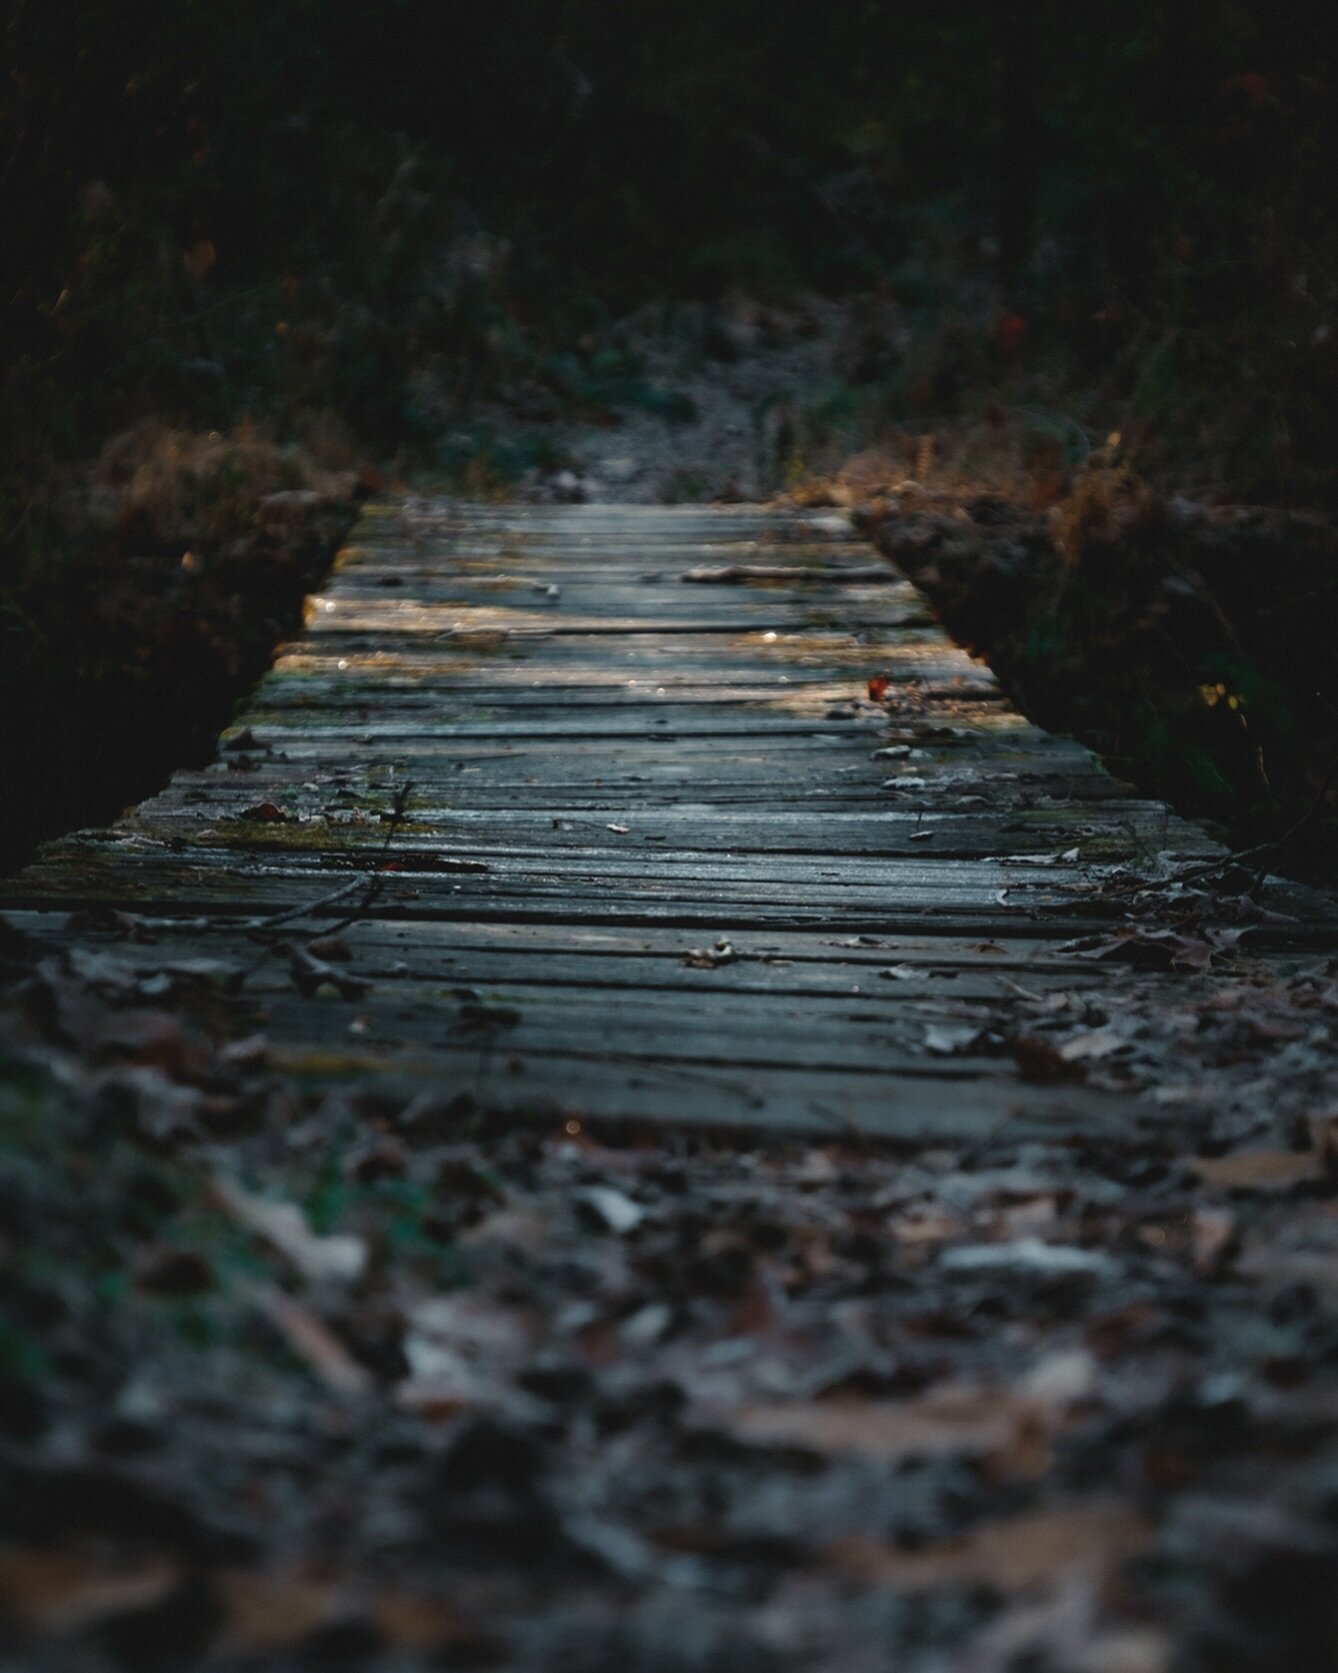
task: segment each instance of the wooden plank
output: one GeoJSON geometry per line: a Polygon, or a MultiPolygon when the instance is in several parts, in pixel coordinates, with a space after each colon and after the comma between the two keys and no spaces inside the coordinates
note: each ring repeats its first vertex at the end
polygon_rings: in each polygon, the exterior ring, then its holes
{"type": "MultiPolygon", "coordinates": [[[[1080,1117],[1088,1129],[1145,1118],[1129,1099],[1023,1085],[1006,1055],[935,1056],[925,1029],[1006,1008],[1022,993],[1068,992],[1113,979],[1064,945],[1102,920],[1093,909],[1106,865],[1152,852],[1213,853],[1204,834],[1116,784],[1076,745],[1044,735],[1006,706],[990,674],[948,642],[902,577],[880,567],[840,515],[768,508],[468,507],[416,500],[368,509],[299,639],[285,646],[208,769],[188,772],[110,830],[56,843],[0,894],[6,912],[59,946],[84,933],[63,927],[70,907],[99,902],[155,917],[154,944],[117,943],[116,955],[149,965],[206,958],[246,970],[280,1061],[315,1084],[378,1076],[388,1089],[451,1084],[524,1114],[802,1132],[861,1132],[897,1142],[1035,1132],[1080,1117]],[[257,963],[256,926],[270,913],[302,909],[287,934],[308,933],[349,910],[315,905],[337,885],[376,874],[376,894],[345,938],[370,990],[356,1002],[298,996],[281,956],[257,963]],[[720,935],[740,956],[709,969],[688,955],[720,935]],[[390,804],[412,779],[406,820],[387,826],[390,804]],[[865,681],[886,672],[887,705],[867,701],[865,681]],[[683,575],[713,568],[728,577],[693,585],[683,575]]],[[[1332,945],[1331,924],[1265,925],[1259,946],[1332,945]]]]}
{"type": "Polygon", "coordinates": [[[886,1075],[841,1075],[824,1071],[759,1068],[733,1071],[702,1065],[620,1061],[615,1055],[579,1060],[530,1052],[519,1058],[495,1047],[471,1047],[433,1054],[378,1050],[355,1041],[337,1050],[296,1040],[276,1053],[274,1065],[318,1085],[378,1078],[389,1096],[407,1100],[427,1086],[484,1102],[520,1121],[632,1124],[812,1138],[858,1137],[902,1145],[978,1142],[1005,1131],[1019,1143],[1079,1129],[1090,1134],[1136,1127],[1140,1114],[1125,1100],[1077,1089],[1028,1088],[970,1079],[937,1082],[886,1075]]]}
{"type": "MultiPolygon", "coordinates": [[[[591,963],[614,973],[627,985],[658,986],[667,973],[696,987],[745,983],[766,972],[789,972],[789,980],[806,980],[814,967],[830,967],[851,982],[875,979],[882,968],[908,965],[952,981],[964,975],[1025,974],[1027,983],[1053,976],[1067,986],[1098,978],[1108,988],[1132,977],[1127,967],[1101,970],[1092,960],[1059,949],[1051,929],[1029,920],[1022,935],[995,943],[943,934],[838,934],[829,929],[772,932],[739,944],[740,961],[710,969],[688,968],[681,961],[701,940],[680,928],[624,927],[560,920],[546,923],[410,920],[372,915],[342,931],[359,969],[365,957],[417,970],[419,959],[440,960],[444,971],[464,960],[472,972],[476,958],[499,960],[532,983],[548,973],[561,982],[573,967],[588,984],[591,963]]],[[[242,919],[222,918],[204,927],[198,917],[154,919],[148,941],[117,939],[115,957],[150,966],[192,956],[194,946],[207,944],[211,956],[253,962],[259,944],[242,919]]],[[[89,932],[68,929],[64,912],[11,908],[10,921],[46,942],[72,942],[89,932]]],[[[1140,980],[1159,980],[1142,972],[1140,980]]]]}
{"type": "MultiPolygon", "coordinates": [[[[415,820],[425,828],[414,849],[427,853],[580,853],[591,859],[654,843],[670,864],[683,851],[745,855],[826,855],[835,847],[844,855],[983,859],[995,856],[1054,855],[1076,849],[1079,861],[1130,859],[1151,844],[1162,852],[1190,855],[1211,853],[1210,841],[1199,832],[1171,833],[1158,813],[1131,816],[1119,831],[1092,822],[1089,810],[1068,808],[1064,818],[1049,810],[1021,809],[1015,814],[890,809],[768,808],[759,813],[680,803],[649,809],[635,800],[602,809],[545,806],[528,810],[423,806],[421,798],[415,820]]],[[[332,850],[377,853],[385,837],[381,818],[368,813],[313,815],[300,824],[260,826],[237,817],[254,792],[222,802],[158,805],[140,815],[135,828],[145,836],[168,840],[199,834],[208,824],[215,842],[268,855],[305,849],[322,829],[332,850]]],[[[271,792],[290,807],[301,806],[302,796],[277,787],[271,792]]]]}

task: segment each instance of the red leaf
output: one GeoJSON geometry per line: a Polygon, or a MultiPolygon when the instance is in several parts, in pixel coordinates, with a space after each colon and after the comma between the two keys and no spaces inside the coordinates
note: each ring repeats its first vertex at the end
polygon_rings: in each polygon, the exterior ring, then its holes
{"type": "Polygon", "coordinates": [[[1019,348],[1027,336],[1028,328],[1026,318],[1016,311],[1009,311],[1000,317],[996,328],[998,344],[1007,352],[1014,352],[1019,348]]]}

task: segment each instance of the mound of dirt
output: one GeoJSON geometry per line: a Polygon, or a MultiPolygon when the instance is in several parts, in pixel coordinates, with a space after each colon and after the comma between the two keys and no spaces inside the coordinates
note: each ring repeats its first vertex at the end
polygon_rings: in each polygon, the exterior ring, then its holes
{"type": "Polygon", "coordinates": [[[1014,700],[1043,725],[1075,735],[1101,753],[1117,771],[1196,814],[1221,820],[1242,843],[1279,843],[1277,861],[1312,873],[1326,863],[1338,818],[1338,679],[1331,650],[1338,622],[1338,536],[1320,518],[1256,507],[1209,507],[1136,489],[1116,473],[1094,472],[1058,505],[1040,512],[1004,495],[932,490],[910,481],[887,487],[864,503],[858,518],[875,543],[924,591],[953,635],[991,665],[1014,700]]]}

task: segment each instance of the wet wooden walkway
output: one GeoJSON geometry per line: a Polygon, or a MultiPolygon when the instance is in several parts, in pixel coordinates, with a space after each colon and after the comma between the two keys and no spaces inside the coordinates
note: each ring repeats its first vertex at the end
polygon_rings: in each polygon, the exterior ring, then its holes
{"type": "Polygon", "coordinates": [[[610,1118],[912,1139],[1129,1119],[1119,1097],[1021,1082],[1011,1057],[971,1048],[971,1026],[1019,990],[1077,989],[1107,976],[1063,944],[1080,934],[1094,867],[1155,852],[1203,854],[1207,839],[1154,802],[1134,800],[1077,746],[1040,733],[1006,705],[988,673],[947,642],[917,595],[835,515],[752,508],[468,508],[423,501],[368,510],[297,641],[285,647],[206,770],[187,773],[111,829],[62,841],[0,892],[0,909],[56,936],[73,907],[108,906],[155,919],[152,945],[122,944],[154,965],[210,960],[247,968],[278,1063],[318,1084],[375,1074],[393,1095],[468,1096],[562,1120],[610,1118]],[[349,915],[347,960],[313,966],[307,941],[349,915]],[[281,931],[290,950],[265,957],[253,937],[281,931]],[[1038,909],[1064,904],[1078,913],[1058,922],[1038,909]],[[876,676],[889,681],[882,703],[865,695],[876,676]]]}

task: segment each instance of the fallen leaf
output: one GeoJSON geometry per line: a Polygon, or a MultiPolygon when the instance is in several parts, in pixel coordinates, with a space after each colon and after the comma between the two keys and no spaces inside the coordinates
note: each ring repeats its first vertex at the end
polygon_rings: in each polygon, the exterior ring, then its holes
{"type": "Polygon", "coordinates": [[[1085,1348],[1056,1349],[1043,1355],[1021,1380],[1018,1390],[1029,1398],[1046,1405],[1066,1405],[1087,1397],[1095,1388],[1098,1376],[1098,1365],[1095,1356],[1085,1348]]]}
{"type": "Polygon", "coordinates": [[[216,1584],[224,1618],[221,1647],[235,1654],[254,1654],[297,1645],[335,1616],[340,1599],[335,1583],[296,1574],[269,1574],[235,1569],[217,1576],[216,1584]]]}
{"type": "Polygon", "coordinates": [[[1224,1209],[1202,1206],[1195,1208],[1191,1218],[1191,1240],[1195,1269],[1208,1276],[1218,1274],[1240,1247],[1239,1230],[1234,1216],[1224,1209]]]}
{"type": "Polygon", "coordinates": [[[1106,1029],[1086,1032],[1066,1038],[1058,1048],[1060,1058],[1068,1063],[1103,1059],[1122,1049],[1127,1043],[1123,1036],[1113,1030],[1106,1029]]]}
{"type": "Polygon", "coordinates": [[[1108,1575],[1147,1545],[1151,1532],[1142,1517],[1125,1505],[1099,1505],[1043,1510],[992,1523],[923,1550],[905,1551],[859,1535],[838,1541],[828,1548],[827,1560],[839,1572],[864,1584],[915,1591],[946,1585],[976,1584],[1008,1592],[1055,1585],[1067,1571],[1080,1566],[1096,1577],[1108,1575]]]}
{"type": "Polygon", "coordinates": [[[985,1031],[972,1025],[956,1026],[932,1025],[926,1029],[924,1042],[927,1050],[936,1055],[952,1056],[970,1052],[981,1041],[985,1031]]]}
{"type": "Polygon", "coordinates": [[[618,1330],[619,1339],[626,1345],[633,1348],[643,1348],[651,1345],[662,1338],[673,1324],[673,1309],[664,1302],[653,1302],[641,1307],[622,1322],[618,1330]]]}
{"type": "Polygon", "coordinates": [[[332,1392],[345,1396],[365,1395],[373,1387],[370,1373],[357,1362],[325,1323],[292,1297],[277,1289],[257,1285],[252,1293],[257,1308],[267,1317],[296,1353],[332,1392]]]}
{"type": "Polygon", "coordinates": [[[637,1203],[619,1191],[607,1186],[594,1185],[583,1188],[575,1194],[575,1204],[586,1219],[601,1230],[607,1230],[619,1235],[624,1235],[639,1226],[645,1217],[645,1210],[637,1203]]]}
{"type": "Polygon", "coordinates": [[[1058,950],[1097,960],[1124,963],[1145,969],[1200,971],[1208,969],[1216,956],[1232,951],[1245,930],[1211,929],[1198,937],[1170,929],[1123,926],[1109,935],[1093,936],[1062,944],[1058,950]]]}
{"type": "Polygon", "coordinates": [[[491,869],[488,863],[441,853],[433,850],[402,850],[376,864],[378,873],[437,872],[469,874],[486,873],[491,869]]]}
{"type": "Polygon", "coordinates": [[[1008,1044],[1022,1079],[1037,1084],[1054,1084],[1079,1081],[1086,1076],[1086,1068],[1082,1061],[1075,1061],[1065,1057],[1059,1047],[1043,1037],[1035,1034],[1018,1034],[1008,1044]]]}
{"type": "Polygon", "coordinates": [[[229,1067],[242,1070],[254,1070],[264,1067],[269,1057],[269,1042],[265,1035],[256,1033],[226,1043],[220,1048],[218,1056],[221,1063],[229,1067]]]}
{"type": "Polygon", "coordinates": [[[84,1044],[95,1049],[98,1054],[125,1058],[138,1064],[156,1065],[170,1072],[182,1069],[186,1047],[180,1019],[169,1013],[155,1010],[132,1009],[106,1012],[85,1038],[84,1044]]]}
{"type": "Polygon", "coordinates": [[[1221,1189],[1285,1192],[1299,1185],[1324,1180],[1328,1174],[1325,1157],[1320,1151],[1257,1151],[1236,1152],[1220,1157],[1196,1157],[1190,1163],[1191,1170],[1206,1184],[1221,1189]]]}
{"type": "Polygon", "coordinates": [[[960,1236],[965,1228],[960,1217],[943,1208],[930,1203],[915,1204],[892,1222],[891,1231],[899,1244],[942,1243],[953,1237],[960,1236]]]}
{"type": "Polygon", "coordinates": [[[466,1294],[429,1297],[411,1308],[402,1345],[410,1373],[396,1386],[395,1399],[400,1406],[437,1419],[478,1406],[497,1404],[506,1375],[515,1369],[531,1346],[534,1324],[528,1313],[516,1308],[500,1308],[491,1301],[466,1294]]]}
{"type": "Polygon", "coordinates": [[[149,1609],[164,1599],[178,1582],[180,1572],[177,1563],[166,1556],[156,1555],[121,1563],[88,1555],[39,1550],[11,1549],[0,1552],[0,1598],[7,1609],[31,1628],[56,1636],[70,1635],[117,1616],[149,1609]]]}
{"type": "Polygon", "coordinates": [[[921,1457],[981,1456],[1005,1450],[1013,1443],[1018,1411],[997,1389],[949,1387],[908,1401],[836,1399],[794,1403],[763,1403],[747,1405],[712,1420],[704,1414],[704,1425],[724,1428],[744,1441],[760,1445],[797,1447],[823,1455],[856,1454],[888,1463],[921,1457]]]}
{"type": "Polygon", "coordinates": [[[313,939],[307,943],[306,950],[319,959],[334,962],[349,962],[353,956],[347,941],[337,936],[328,935],[313,939]]]}
{"type": "Polygon", "coordinates": [[[683,965],[691,968],[714,969],[737,961],[741,956],[729,941],[722,938],[711,948],[693,948],[683,955],[680,961],[683,965]]]}
{"type": "Polygon", "coordinates": [[[419,1594],[403,1593],[387,1593],[373,1598],[369,1607],[372,1617],[387,1643],[400,1649],[419,1650],[439,1650],[464,1641],[473,1645],[478,1635],[459,1612],[443,1601],[419,1594]]]}
{"type": "Polygon", "coordinates": [[[214,1198],[237,1223],[267,1242],[311,1282],[356,1280],[363,1272],[368,1257],[364,1240],[352,1235],[321,1236],[312,1231],[302,1210],[297,1205],[252,1194],[233,1181],[220,1177],[213,1181],[214,1198]]]}

